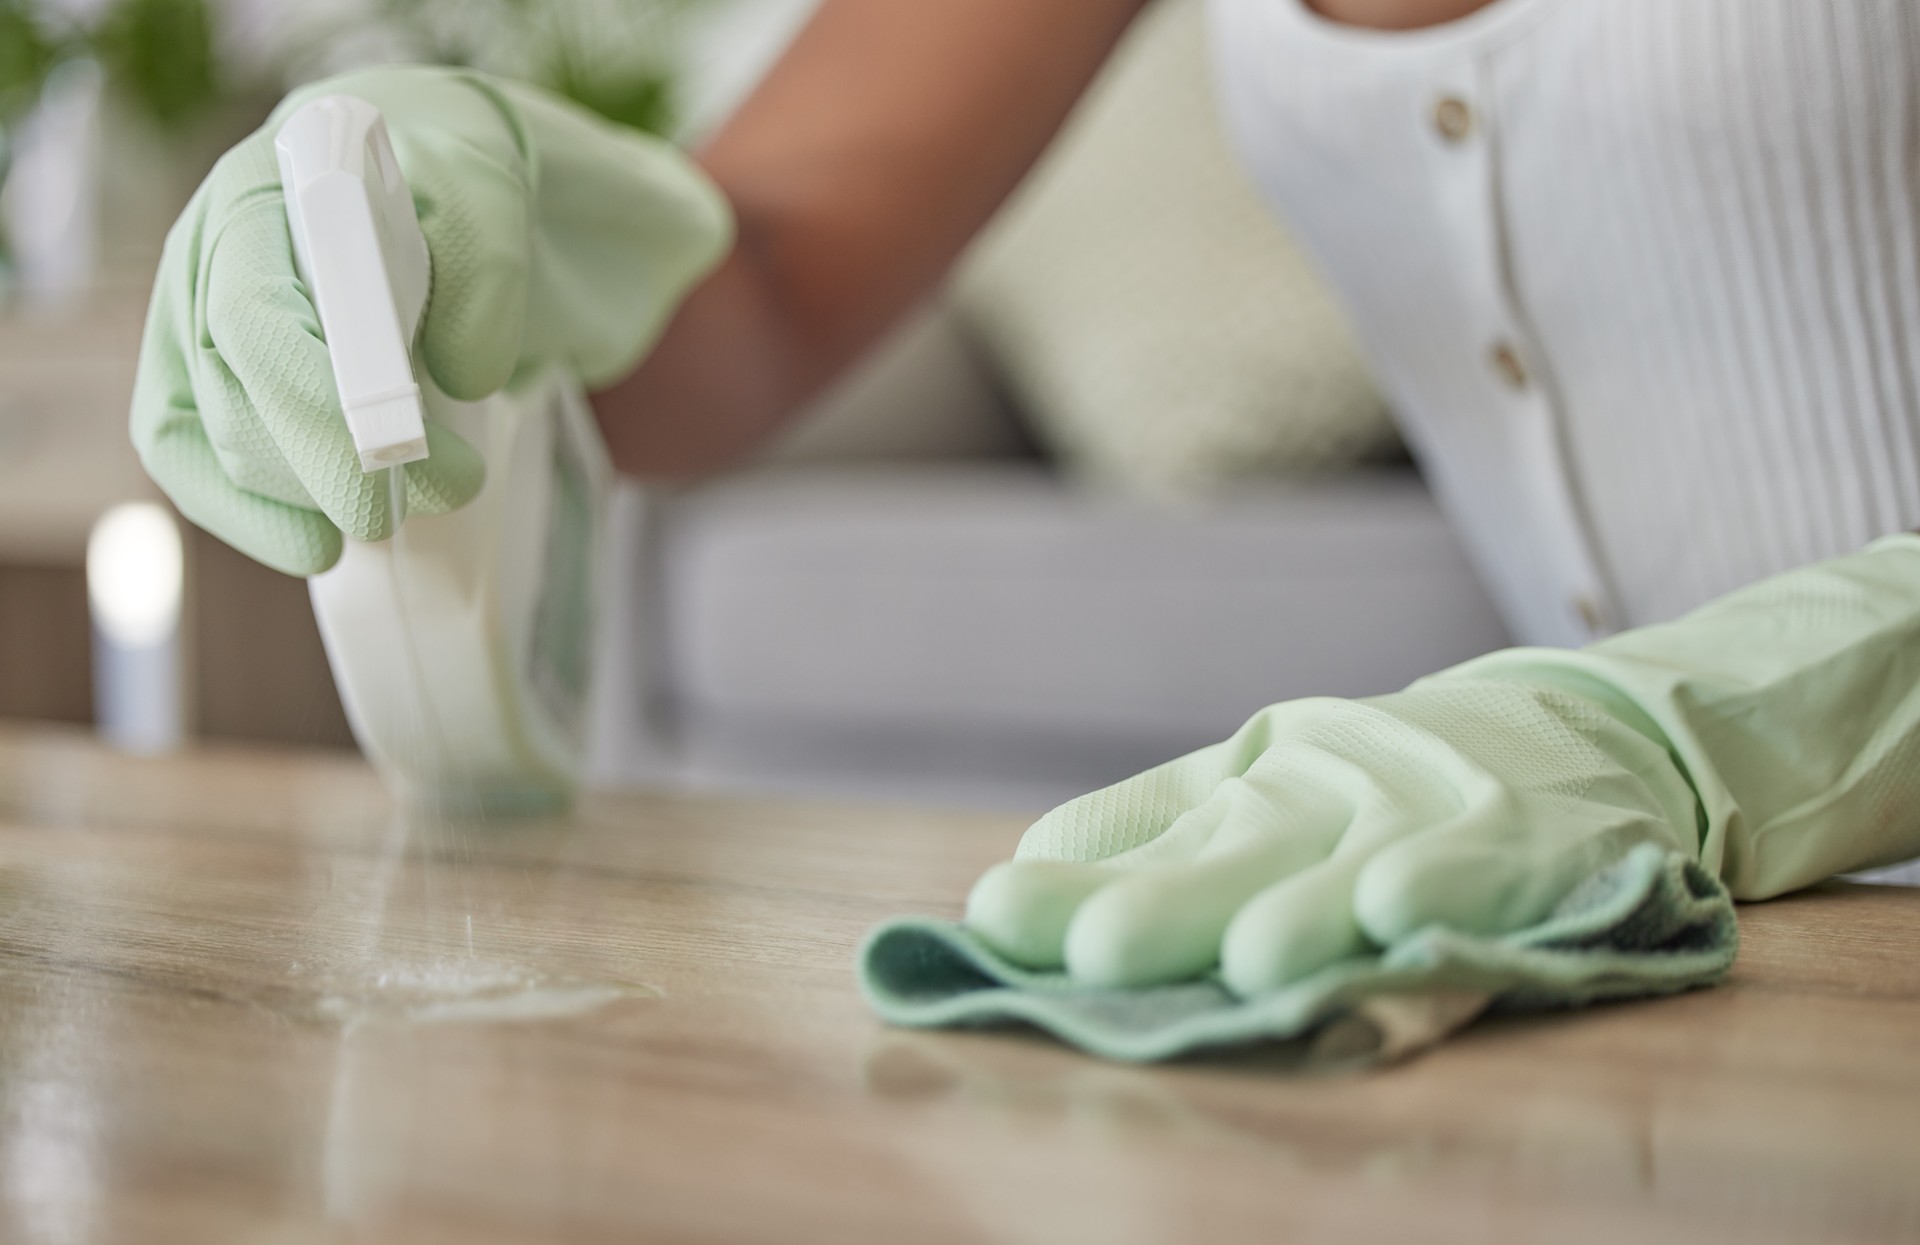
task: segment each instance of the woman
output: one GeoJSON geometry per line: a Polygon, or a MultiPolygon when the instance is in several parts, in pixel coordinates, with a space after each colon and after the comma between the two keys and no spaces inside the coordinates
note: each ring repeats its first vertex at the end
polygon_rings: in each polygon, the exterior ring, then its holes
{"type": "MultiPolygon", "coordinates": [[[[1050,813],[969,900],[970,936],[1003,960],[1105,988],[1183,981],[1218,968],[1236,997],[1256,998],[1398,946],[1433,926],[1486,938],[1538,927],[1569,894],[1631,858],[1705,869],[1742,897],[1765,897],[1846,868],[1920,852],[1920,540],[1867,541],[1920,525],[1920,75],[1920,22],[1895,0],[1216,0],[1212,21],[1224,111],[1250,169],[1344,296],[1423,464],[1518,636],[1532,644],[1594,647],[1500,653],[1384,698],[1275,705],[1231,740],[1050,813]]],[[[826,1],[786,56],[698,160],[735,222],[734,245],[687,294],[721,237],[711,188],[660,150],[601,129],[529,89],[440,70],[388,68],[330,84],[381,105],[420,203],[436,272],[422,348],[429,371],[457,396],[488,392],[526,358],[561,357],[606,386],[596,408],[617,464],[641,477],[699,477],[739,460],[921,298],[1027,169],[1140,6],[1139,0],[826,1]]],[[[133,420],[144,460],[189,517],[283,570],[323,570],[348,536],[379,537],[387,517],[344,446],[304,293],[291,280],[271,167],[258,136],[225,159],[175,232],[157,289],[133,420]]],[[[478,482],[449,442],[411,480],[416,506],[457,506],[478,482]]],[[[1641,990],[1711,979],[1731,945],[1679,978],[1638,977],[1641,990]]]]}

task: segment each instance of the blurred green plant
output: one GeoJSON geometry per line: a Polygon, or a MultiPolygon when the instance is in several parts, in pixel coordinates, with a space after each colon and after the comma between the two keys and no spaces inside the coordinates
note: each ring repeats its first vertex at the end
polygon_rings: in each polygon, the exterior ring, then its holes
{"type": "Polygon", "coordinates": [[[101,66],[109,88],[162,130],[178,132],[190,126],[221,98],[221,83],[214,51],[214,24],[206,0],[114,0],[85,19],[71,8],[27,0],[0,0],[0,126],[12,123],[34,106],[50,73],[69,59],[91,58],[101,66]]]}
{"type": "Polygon", "coordinates": [[[520,78],[548,88],[616,122],[658,134],[670,134],[679,120],[679,86],[686,19],[726,0],[371,0],[373,23],[388,40],[392,51],[409,60],[468,66],[520,78]]]}
{"type": "MultiPolygon", "coordinates": [[[[260,8],[244,46],[221,38],[227,0],[0,0],[0,185],[7,179],[12,140],[63,64],[93,61],[120,111],[177,143],[176,158],[226,127],[263,118],[272,100],[297,83],[356,65],[404,60],[467,66],[540,84],[618,123],[667,136],[676,129],[688,17],[733,0],[301,0],[260,8]]],[[[9,266],[5,230],[0,228],[0,301],[4,298],[9,266]]]]}
{"type": "Polygon", "coordinates": [[[89,43],[107,78],[142,113],[165,129],[179,131],[195,122],[221,98],[222,86],[214,49],[214,25],[205,0],[120,0],[106,11],[89,43]]]}
{"type": "Polygon", "coordinates": [[[410,60],[470,66],[543,85],[621,124],[665,135],[676,126],[686,17],[727,0],[341,0],[289,8],[292,36],[267,65],[223,65],[217,53],[218,0],[109,0],[83,7],[50,0],[0,0],[0,129],[35,106],[48,75],[66,59],[89,58],[100,64],[111,92],[164,132],[185,132],[227,98],[271,96],[316,73],[372,61],[410,60]]]}
{"type": "Polygon", "coordinates": [[[37,100],[47,74],[60,57],[59,43],[49,35],[33,8],[23,0],[0,0],[0,125],[4,125],[30,109],[37,100]]]}
{"type": "MultiPolygon", "coordinates": [[[[11,173],[14,142],[27,115],[42,101],[50,81],[66,67],[78,69],[88,60],[97,65],[109,94],[163,137],[184,138],[225,98],[215,51],[215,30],[209,0],[111,0],[85,7],[53,0],[0,0],[0,188],[11,173]]],[[[0,227],[0,303],[10,294],[14,257],[6,229],[0,227]]]]}

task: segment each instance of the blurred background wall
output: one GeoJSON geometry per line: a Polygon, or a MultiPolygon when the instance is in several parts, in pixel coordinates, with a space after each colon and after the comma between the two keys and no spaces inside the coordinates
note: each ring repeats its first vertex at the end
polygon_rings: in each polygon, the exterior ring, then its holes
{"type": "MultiPolygon", "coordinates": [[[[597,777],[603,780],[1039,806],[1222,736],[1259,705],[1294,695],[1378,692],[1503,642],[1504,632],[1393,433],[1339,308],[1236,170],[1212,114],[1199,0],[1162,0],[1143,19],[1053,149],[937,297],[755,465],[708,488],[630,491],[620,507],[620,587],[599,686],[597,777]]],[[[371,59],[467,62],[542,82],[615,119],[693,141],[720,122],[809,13],[813,0],[329,1],[296,5],[259,0],[0,0],[0,122],[8,166],[0,208],[0,716],[91,722],[109,702],[85,580],[87,537],[115,504],[157,500],[125,442],[125,406],[148,283],[163,232],[213,159],[294,83],[371,59]]],[[[302,588],[186,528],[177,642],[184,720],[201,737],[348,745],[302,588]]]]}

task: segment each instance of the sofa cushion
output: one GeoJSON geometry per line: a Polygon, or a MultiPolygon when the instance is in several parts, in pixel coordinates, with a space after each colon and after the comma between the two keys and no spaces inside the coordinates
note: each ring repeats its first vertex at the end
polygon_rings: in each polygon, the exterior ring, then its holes
{"type": "Polygon", "coordinates": [[[1039,439],[1073,470],[1141,492],[1206,492],[1219,480],[1345,465],[1394,444],[1390,420],[1341,310],[1306,257],[1254,192],[1231,152],[1214,105],[1204,42],[1202,0],[1163,0],[1146,11],[1040,165],[960,266],[954,302],[1005,377],[1039,439]]]}
{"type": "Polygon", "coordinates": [[[658,522],[654,668],[687,739],[728,738],[739,749],[783,750],[790,760],[817,753],[889,755],[889,765],[932,764],[971,737],[973,764],[1003,768],[1058,745],[1079,756],[1155,760],[1223,736],[1261,705],[1287,697],[1378,693],[1506,642],[1501,624],[1416,474],[1398,468],[1238,492],[1178,510],[1072,488],[1037,467],[1005,464],[864,471],[819,468],[742,476],[670,503],[658,522]]]}

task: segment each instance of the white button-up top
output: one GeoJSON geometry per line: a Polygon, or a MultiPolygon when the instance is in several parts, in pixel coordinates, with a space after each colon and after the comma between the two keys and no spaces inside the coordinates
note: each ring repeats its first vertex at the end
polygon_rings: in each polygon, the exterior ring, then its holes
{"type": "Polygon", "coordinates": [[[1226,120],[1254,176],[1343,295],[1409,439],[1518,638],[1530,643],[1581,644],[1607,629],[1661,620],[1751,580],[1920,524],[1920,15],[1911,0],[1500,0],[1457,23],[1401,34],[1331,25],[1294,0],[1212,0],[1215,53],[1226,120]]]}

